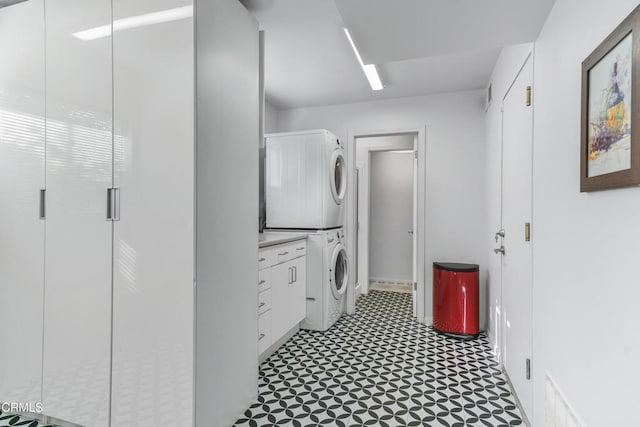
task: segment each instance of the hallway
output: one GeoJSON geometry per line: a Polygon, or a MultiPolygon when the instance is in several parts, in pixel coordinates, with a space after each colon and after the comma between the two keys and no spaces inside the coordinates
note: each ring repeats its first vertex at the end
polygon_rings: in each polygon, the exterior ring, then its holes
{"type": "Polygon", "coordinates": [[[259,398],[237,422],[237,426],[287,425],[292,426],[326,425],[337,426],[485,426],[490,427],[523,425],[520,414],[505,378],[490,351],[489,343],[484,334],[476,340],[466,342],[442,336],[412,319],[411,294],[371,291],[368,296],[358,298],[356,315],[344,317],[326,333],[300,331],[260,366],[259,398]]]}

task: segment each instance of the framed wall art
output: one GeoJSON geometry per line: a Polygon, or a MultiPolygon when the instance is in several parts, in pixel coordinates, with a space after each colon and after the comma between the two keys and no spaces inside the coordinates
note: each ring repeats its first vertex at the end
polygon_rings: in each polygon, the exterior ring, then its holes
{"type": "Polygon", "coordinates": [[[587,192],[636,185],[640,185],[640,16],[640,7],[634,10],[582,63],[581,151],[581,171],[580,188],[581,192],[587,192]]]}

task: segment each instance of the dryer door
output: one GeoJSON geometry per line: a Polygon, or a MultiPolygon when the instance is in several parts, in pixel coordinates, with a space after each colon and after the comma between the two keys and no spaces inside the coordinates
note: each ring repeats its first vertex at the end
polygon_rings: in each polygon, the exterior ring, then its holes
{"type": "Polygon", "coordinates": [[[330,165],[331,169],[330,177],[331,183],[331,189],[334,200],[337,204],[342,204],[346,191],[346,165],[344,161],[343,149],[336,149],[331,156],[331,161],[330,165]]]}
{"type": "Polygon", "coordinates": [[[346,250],[342,244],[338,242],[333,251],[330,267],[330,284],[333,295],[336,300],[342,298],[346,291],[348,275],[348,266],[346,250]]]}

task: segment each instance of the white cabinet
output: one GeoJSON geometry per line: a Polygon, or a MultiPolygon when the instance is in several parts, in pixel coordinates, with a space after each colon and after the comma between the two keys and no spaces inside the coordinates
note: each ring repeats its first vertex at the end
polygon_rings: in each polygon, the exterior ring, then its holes
{"type": "Polygon", "coordinates": [[[45,122],[44,81],[44,0],[33,0],[0,9],[0,253],[0,402],[22,402],[34,404],[41,400],[43,307],[44,243],[45,221],[39,219],[39,191],[45,188],[44,173],[45,122]]]}
{"type": "MultiPolygon", "coordinates": [[[[258,378],[256,288],[236,284],[256,282],[258,178],[258,154],[258,29],[256,21],[238,1],[200,2],[196,11],[193,0],[57,0],[32,0],[0,8],[0,227],[0,402],[43,402],[44,415],[70,423],[98,427],[230,426],[256,398],[258,378]],[[45,190],[46,218],[39,218],[41,189],[45,190]]],[[[270,334],[270,293],[262,294],[262,325],[270,334]]],[[[270,275],[265,273],[263,290],[270,288],[270,275]]]]}
{"type": "Polygon", "coordinates": [[[92,43],[80,42],[70,35],[79,30],[78,21],[88,29],[111,21],[111,3],[106,0],[61,0],[46,3],[46,191],[47,207],[46,218],[43,381],[42,398],[47,415],[78,424],[105,427],[109,425],[112,273],[112,222],[106,221],[106,190],[113,186],[111,37],[105,37],[92,43]]]}
{"type": "Polygon", "coordinates": [[[269,247],[259,250],[259,264],[262,268],[259,273],[259,280],[258,287],[260,291],[259,297],[259,352],[263,353],[298,325],[306,317],[306,241],[300,241],[269,247]],[[268,298],[270,311],[265,312],[265,306],[261,304],[268,298]]]}

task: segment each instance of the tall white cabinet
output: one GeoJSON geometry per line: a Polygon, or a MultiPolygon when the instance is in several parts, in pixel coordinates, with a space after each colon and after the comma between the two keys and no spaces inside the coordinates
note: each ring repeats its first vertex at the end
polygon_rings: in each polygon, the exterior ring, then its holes
{"type": "Polygon", "coordinates": [[[35,403],[41,399],[42,377],[42,347],[45,221],[39,219],[39,193],[45,186],[44,152],[45,148],[44,0],[35,0],[0,10],[0,171],[0,181],[0,401],[17,401],[35,403]]]}
{"type": "Polygon", "coordinates": [[[257,390],[257,282],[258,124],[258,25],[237,0],[206,1],[178,0],[46,0],[29,0],[0,10],[0,200],[0,314],[0,401],[42,402],[45,416],[79,425],[102,427],[231,425],[255,397],[257,390]]]}

